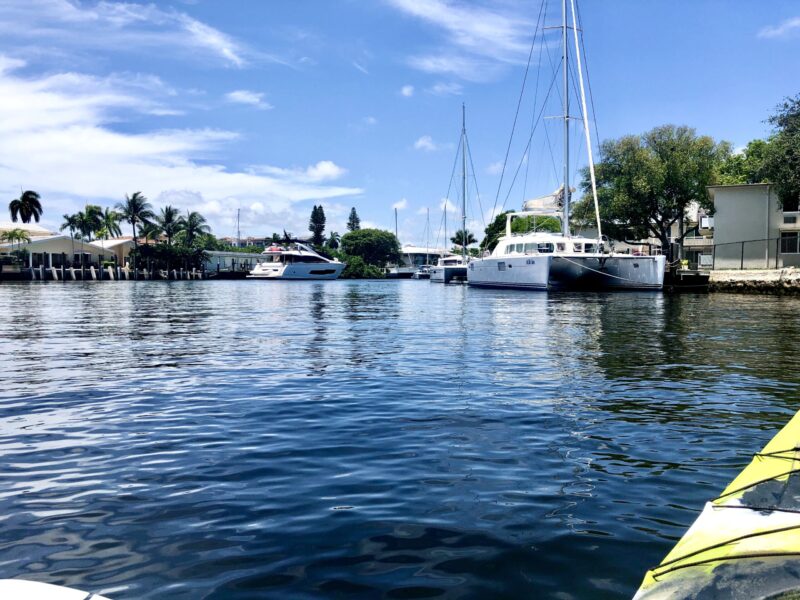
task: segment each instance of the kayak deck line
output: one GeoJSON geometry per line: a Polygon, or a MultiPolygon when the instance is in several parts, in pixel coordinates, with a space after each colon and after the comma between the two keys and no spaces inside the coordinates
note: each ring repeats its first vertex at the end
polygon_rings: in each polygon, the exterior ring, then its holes
{"type": "MultiPolygon", "coordinates": [[[[658,572],[661,568],[680,562],[682,562],[689,558],[750,538],[769,535],[797,529],[800,529],[800,524],[765,531],[746,534],[720,542],[711,546],[705,547],[682,556],[663,562],[656,567],[650,569],[654,574],[654,578],[662,577],[669,572],[690,566],[712,562],[716,560],[726,560],[736,558],[751,558],[757,555],[731,555],[725,558],[710,559],[694,563],[690,563],[678,566],[658,572]]],[[[800,549],[796,552],[790,552],[789,554],[795,555],[800,555],[800,549]]],[[[772,556],[772,554],[766,554],[762,553],[757,556],[772,556]]]]}
{"type": "Polygon", "coordinates": [[[782,594],[800,591],[800,410],[760,451],[751,455],[751,460],[715,499],[708,501],[698,517],[659,565],[648,570],[635,596],[636,600],[720,597],[735,599],[776,597],[782,594]],[[736,513],[722,509],[737,509],[736,513]]]}

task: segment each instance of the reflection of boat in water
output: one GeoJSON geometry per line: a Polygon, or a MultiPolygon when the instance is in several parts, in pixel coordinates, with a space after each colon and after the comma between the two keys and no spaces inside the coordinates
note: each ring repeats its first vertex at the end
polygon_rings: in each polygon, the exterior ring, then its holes
{"type": "Polygon", "coordinates": [[[430,269],[430,278],[431,282],[448,283],[455,281],[466,281],[467,277],[467,259],[461,256],[454,255],[451,255],[440,258],[437,264],[430,269]]]}
{"type": "Polygon", "coordinates": [[[50,584],[18,579],[5,579],[0,581],[0,597],[5,599],[50,600],[110,600],[102,596],[70,588],[50,584]]]}
{"type": "Polygon", "coordinates": [[[260,261],[249,273],[248,278],[271,279],[293,279],[314,280],[337,279],[346,265],[335,259],[329,259],[322,256],[305,244],[297,242],[285,246],[273,245],[263,251],[264,260],[260,261]]]}
{"type": "MultiPolygon", "coordinates": [[[[572,25],[568,23],[567,4],[564,0],[562,9],[561,37],[562,45],[561,67],[563,76],[562,107],[564,160],[561,186],[553,194],[523,203],[523,212],[511,213],[507,216],[505,233],[490,255],[471,262],[468,271],[469,284],[473,286],[543,290],[580,290],[661,289],[663,285],[666,256],[639,256],[610,252],[603,245],[587,106],[580,49],[578,20],[572,2],[572,25]],[[570,162],[570,121],[577,117],[570,110],[570,81],[578,83],[580,107],[588,160],[588,168],[597,229],[596,239],[573,237],[570,232],[571,179],[570,162]],[[539,217],[561,218],[561,233],[535,232],[519,234],[512,233],[511,222],[516,217],[534,220],[539,217]],[[570,53],[570,35],[574,38],[574,62],[570,53]]],[[[535,107],[541,117],[553,86],[542,102],[542,111],[535,107]]]]}
{"type": "Polygon", "coordinates": [[[395,279],[400,278],[412,278],[419,269],[424,266],[428,266],[431,262],[439,257],[445,256],[449,253],[443,249],[429,248],[407,244],[401,248],[401,259],[399,264],[392,264],[386,267],[385,272],[386,277],[395,279]]]}
{"type": "Polygon", "coordinates": [[[707,503],[699,517],[659,565],[648,571],[634,599],[689,598],[728,598],[739,599],[762,598],[797,598],[800,594],[800,476],[798,466],[800,459],[800,413],[797,413],[717,498],[707,503]]]}

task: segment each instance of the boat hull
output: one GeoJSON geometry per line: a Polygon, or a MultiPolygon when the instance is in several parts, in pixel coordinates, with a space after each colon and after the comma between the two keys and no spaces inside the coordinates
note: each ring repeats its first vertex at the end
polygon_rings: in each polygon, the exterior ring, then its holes
{"type": "Polygon", "coordinates": [[[467,277],[467,267],[462,265],[460,266],[440,266],[432,267],[430,273],[430,279],[432,282],[443,283],[450,283],[454,281],[466,281],[467,277]]]}
{"type": "Polygon", "coordinates": [[[296,264],[269,266],[260,265],[255,269],[246,277],[250,279],[287,280],[335,280],[340,276],[346,265],[342,263],[301,263],[296,264]]]}
{"type": "Polygon", "coordinates": [[[471,262],[468,271],[468,282],[470,286],[483,287],[536,290],[540,291],[593,290],[641,290],[646,289],[659,290],[663,287],[665,256],[602,255],[580,256],[539,255],[535,256],[519,256],[499,258],[490,257],[471,262]]]}

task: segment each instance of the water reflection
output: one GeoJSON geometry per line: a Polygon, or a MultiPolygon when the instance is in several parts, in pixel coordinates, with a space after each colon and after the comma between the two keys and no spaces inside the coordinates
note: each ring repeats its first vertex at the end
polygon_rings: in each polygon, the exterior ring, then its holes
{"type": "Polygon", "coordinates": [[[414,282],[259,282],[245,281],[0,286],[0,453],[0,558],[7,574],[85,588],[122,598],[379,597],[618,597],[632,594],[645,568],[658,561],[708,498],[716,494],[796,407],[799,360],[791,345],[798,332],[798,299],[714,295],[708,296],[525,294],[414,282]]]}

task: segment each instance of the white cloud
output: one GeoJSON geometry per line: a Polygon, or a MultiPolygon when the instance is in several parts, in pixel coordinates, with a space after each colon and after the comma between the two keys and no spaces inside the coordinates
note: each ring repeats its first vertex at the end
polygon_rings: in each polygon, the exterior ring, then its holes
{"type": "Polygon", "coordinates": [[[433,141],[432,137],[428,135],[424,135],[417,140],[414,144],[414,149],[430,152],[438,150],[439,146],[433,141]]]}
{"type": "Polygon", "coordinates": [[[373,126],[377,124],[378,122],[377,118],[376,118],[372,116],[368,116],[363,119],[363,123],[368,126],[373,126]]]}
{"type": "Polygon", "coordinates": [[[429,89],[429,92],[435,95],[443,96],[448,95],[462,95],[463,88],[460,84],[452,82],[448,83],[441,82],[436,84],[429,89]]]}
{"type": "Polygon", "coordinates": [[[499,161],[492,163],[488,166],[486,170],[487,174],[492,175],[498,175],[502,172],[503,168],[503,162],[499,161]]]}
{"type": "Polygon", "coordinates": [[[402,96],[407,97],[412,97],[414,94],[415,89],[413,85],[405,85],[401,88],[400,92],[402,96]]]}
{"type": "Polygon", "coordinates": [[[426,207],[420,207],[416,212],[417,215],[425,215],[427,214],[429,209],[426,207]]]}
{"type": "Polygon", "coordinates": [[[126,193],[140,190],[157,204],[170,201],[181,207],[204,212],[220,236],[226,232],[217,230],[242,207],[251,227],[278,227],[281,223],[267,220],[294,214],[293,203],[361,194],[361,189],[326,184],[346,174],[346,170],[330,161],[322,161],[300,170],[261,166],[242,171],[229,170],[219,159],[225,145],[238,140],[237,132],[212,129],[157,130],[132,133],[116,130],[111,126],[120,119],[121,111],[148,112],[155,104],[137,90],[121,88],[113,91],[107,80],[71,73],[30,78],[20,77],[13,69],[23,65],[0,58],[0,195],[9,198],[21,186],[34,188],[42,194],[46,223],[57,227],[60,214],[76,210],[87,201],[108,206],[122,199],[126,193]],[[264,217],[255,218],[260,209],[264,217]]]}
{"type": "Polygon", "coordinates": [[[768,26],[761,29],[758,33],[758,37],[763,38],[776,38],[787,37],[799,31],[800,29],[800,17],[795,17],[786,20],[777,26],[768,26]]]}
{"type": "Polygon", "coordinates": [[[224,95],[228,102],[249,105],[262,110],[269,110],[274,108],[271,104],[263,100],[264,95],[265,94],[246,90],[237,90],[224,95]]]}
{"type": "Polygon", "coordinates": [[[26,0],[22,2],[0,2],[0,34],[5,39],[43,39],[50,44],[58,44],[61,52],[70,47],[100,49],[104,51],[142,51],[151,53],[164,48],[179,48],[191,54],[200,53],[215,57],[227,66],[244,67],[248,62],[245,56],[248,52],[241,43],[230,36],[184,13],[173,10],[163,10],[152,4],[101,1],[92,4],[73,2],[69,0],[26,0]]]}
{"type": "Polygon", "coordinates": [[[459,210],[452,201],[446,198],[442,198],[439,204],[439,210],[442,211],[446,208],[447,212],[454,213],[459,212],[459,210]]]}
{"type": "Polygon", "coordinates": [[[406,198],[402,198],[400,201],[396,202],[392,205],[392,208],[398,210],[403,210],[407,208],[408,204],[408,202],[406,198]]]}
{"type": "Polygon", "coordinates": [[[364,74],[369,75],[369,72],[367,68],[363,65],[357,61],[353,61],[352,64],[356,69],[364,74]]]}
{"type": "Polygon", "coordinates": [[[410,64],[414,67],[430,73],[452,74],[468,80],[479,81],[491,78],[495,75],[498,66],[505,64],[518,64],[526,61],[530,47],[530,37],[533,26],[532,22],[521,14],[513,12],[511,3],[500,3],[495,7],[480,6],[457,0],[386,0],[401,11],[443,31],[449,46],[440,51],[410,58],[410,64]]]}

